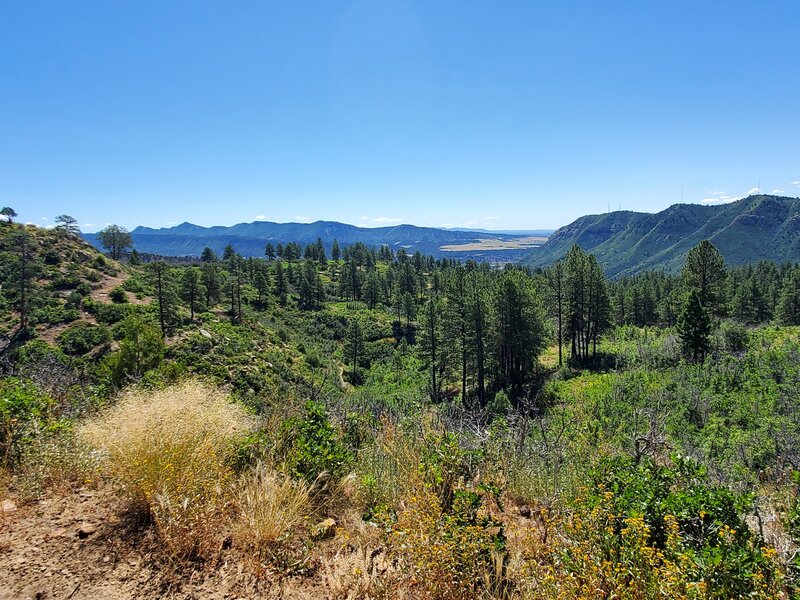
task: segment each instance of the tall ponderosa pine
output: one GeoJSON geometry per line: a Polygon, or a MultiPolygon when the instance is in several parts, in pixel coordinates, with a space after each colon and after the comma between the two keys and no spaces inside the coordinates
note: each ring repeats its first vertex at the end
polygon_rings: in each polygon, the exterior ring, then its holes
{"type": "Polygon", "coordinates": [[[359,363],[364,349],[364,338],[361,326],[357,318],[352,318],[349,322],[345,337],[345,355],[347,359],[351,364],[352,368],[352,375],[351,380],[355,382],[359,363]]]}
{"type": "Polygon", "coordinates": [[[280,305],[285,306],[288,300],[289,286],[286,274],[281,261],[277,261],[275,267],[275,279],[274,290],[280,305]]]}
{"type": "Polygon", "coordinates": [[[215,262],[219,259],[216,254],[210,247],[206,246],[203,250],[200,258],[203,263],[211,263],[215,262]]]}
{"type": "Polygon", "coordinates": [[[453,347],[449,340],[445,340],[444,316],[447,311],[447,300],[433,294],[420,311],[420,324],[418,332],[418,342],[430,375],[429,384],[429,393],[432,400],[437,401],[441,396],[442,387],[449,375],[451,365],[450,358],[453,347]]]}
{"type": "Polygon", "coordinates": [[[533,279],[518,270],[506,270],[495,279],[492,295],[492,348],[493,362],[496,372],[496,388],[518,387],[530,378],[536,363],[536,359],[544,345],[545,335],[544,317],[540,300],[534,288],[533,279]]]}
{"type": "Polygon", "coordinates": [[[570,341],[572,358],[583,361],[596,356],[596,347],[599,336],[609,325],[610,303],[605,276],[595,257],[585,252],[575,244],[568,253],[565,262],[565,272],[567,292],[566,328],[570,341]]]}
{"type": "Polygon", "coordinates": [[[711,318],[707,309],[703,306],[698,290],[693,289],[686,298],[678,319],[677,328],[679,334],[684,355],[696,362],[702,362],[710,348],[710,336],[712,329],[711,318]]]}
{"type": "Polygon", "coordinates": [[[244,259],[239,254],[235,254],[228,259],[229,269],[229,273],[227,285],[230,307],[229,311],[232,319],[235,323],[242,323],[243,319],[243,298],[244,288],[246,281],[246,272],[244,259]]]}
{"type": "Polygon", "coordinates": [[[785,279],[778,303],[777,311],[777,315],[782,324],[789,325],[800,325],[800,267],[795,267],[785,279]]]}
{"type": "Polygon", "coordinates": [[[564,310],[566,302],[566,281],[565,270],[563,262],[559,260],[551,266],[545,270],[544,274],[548,292],[548,301],[554,316],[558,354],[559,367],[563,366],[563,341],[564,319],[564,310]]]}
{"type": "Polygon", "coordinates": [[[312,259],[307,259],[304,263],[300,278],[298,289],[300,307],[307,310],[319,308],[324,300],[324,288],[315,263],[312,259]]]}
{"type": "Polygon", "coordinates": [[[5,206],[0,211],[0,215],[6,218],[6,223],[12,223],[14,218],[18,216],[17,212],[11,207],[5,206]]]}
{"type": "Polygon", "coordinates": [[[205,262],[201,268],[201,281],[205,294],[205,306],[209,309],[217,305],[221,301],[222,287],[221,275],[217,265],[212,262],[205,262]]]}
{"type": "Polygon", "coordinates": [[[723,307],[722,296],[726,277],[724,260],[718,249],[706,239],[689,251],[681,274],[681,278],[686,291],[696,290],[702,305],[712,316],[721,316],[723,307]]]}
{"type": "Polygon", "coordinates": [[[155,291],[155,297],[158,309],[159,325],[161,330],[162,336],[166,336],[168,331],[174,324],[177,320],[178,296],[172,268],[163,261],[157,261],[146,265],[149,280],[155,291]]]}
{"type": "Polygon", "coordinates": [[[185,269],[181,278],[180,295],[182,300],[186,303],[190,311],[190,320],[194,320],[195,313],[200,311],[202,307],[201,302],[203,298],[202,279],[200,270],[196,267],[189,267],[185,269]]]}

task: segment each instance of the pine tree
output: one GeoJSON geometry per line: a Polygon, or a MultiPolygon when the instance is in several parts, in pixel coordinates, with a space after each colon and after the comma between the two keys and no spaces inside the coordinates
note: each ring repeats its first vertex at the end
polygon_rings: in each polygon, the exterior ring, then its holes
{"type": "Polygon", "coordinates": [[[203,250],[200,258],[203,263],[212,263],[218,260],[217,256],[214,252],[210,247],[206,246],[203,250]]]}
{"type": "Polygon", "coordinates": [[[697,290],[701,304],[711,315],[721,316],[723,306],[722,297],[726,276],[724,259],[717,249],[708,240],[704,240],[689,251],[681,275],[682,282],[685,290],[697,290]]]}
{"type": "Polygon", "coordinates": [[[132,238],[129,232],[123,227],[113,224],[97,232],[97,238],[100,243],[109,253],[112,259],[119,260],[124,250],[133,246],[132,238]]]}
{"type": "Polygon", "coordinates": [[[275,282],[274,289],[280,305],[284,307],[287,303],[288,295],[288,281],[281,261],[277,261],[275,268],[275,282]]]}
{"type": "Polygon", "coordinates": [[[710,337],[712,329],[711,318],[701,301],[699,292],[694,288],[686,298],[678,319],[677,328],[681,341],[683,352],[686,357],[696,362],[702,362],[710,348],[710,337]]]}
{"type": "Polygon", "coordinates": [[[340,252],[340,248],[338,240],[334,239],[332,243],[331,252],[331,260],[335,261],[339,260],[341,256],[340,252]]]}
{"type": "Polygon", "coordinates": [[[545,280],[547,284],[549,303],[554,314],[556,326],[556,335],[558,347],[558,353],[559,367],[563,366],[563,341],[564,311],[566,299],[566,280],[564,266],[563,262],[559,260],[550,267],[545,270],[545,280]]]}
{"type": "Polygon", "coordinates": [[[267,242],[265,248],[265,256],[266,256],[268,260],[274,260],[276,256],[274,247],[272,243],[271,242],[267,242]]]}
{"type": "Polygon", "coordinates": [[[352,318],[349,323],[345,338],[345,355],[352,366],[352,374],[351,381],[355,382],[358,368],[358,364],[363,352],[364,344],[363,332],[358,319],[352,318]]]}
{"type": "Polygon", "coordinates": [[[180,295],[182,300],[186,302],[190,310],[190,320],[194,320],[195,313],[199,311],[201,307],[200,302],[203,296],[201,273],[197,267],[189,267],[184,270],[181,280],[180,295]]]}
{"type": "Polygon", "coordinates": [[[781,323],[785,325],[800,325],[800,267],[795,267],[785,279],[778,302],[777,315],[781,323]]]}
{"type": "Polygon", "coordinates": [[[231,244],[227,244],[223,251],[222,259],[227,262],[231,260],[236,254],[236,252],[234,248],[231,244]]]}
{"type": "Polygon", "coordinates": [[[205,292],[205,306],[209,309],[217,305],[221,299],[222,287],[221,276],[217,267],[213,262],[205,262],[201,268],[201,280],[202,286],[205,292]]]}
{"type": "Polygon", "coordinates": [[[169,265],[163,261],[157,261],[147,265],[147,270],[150,281],[155,290],[155,298],[157,303],[160,329],[163,337],[167,335],[168,330],[172,328],[177,319],[178,296],[174,279],[173,271],[169,265]]]}

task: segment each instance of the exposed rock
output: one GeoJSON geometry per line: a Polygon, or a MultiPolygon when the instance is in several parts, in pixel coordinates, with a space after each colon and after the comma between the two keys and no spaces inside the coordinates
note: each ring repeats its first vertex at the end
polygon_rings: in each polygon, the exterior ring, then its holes
{"type": "Polygon", "coordinates": [[[78,531],[78,537],[81,539],[85,539],[96,532],[97,530],[96,526],[92,524],[88,523],[83,523],[78,531]]]}
{"type": "Polygon", "coordinates": [[[314,539],[319,540],[329,538],[335,536],[337,523],[333,518],[328,518],[315,525],[312,531],[312,535],[314,539]]]}
{"type": "Polygon", "coordinates": [[[520,515],[521,516],[525,518],[531,518],[531,509],[528,505],[523,505],[518,507],[518,511],[520,515]]]}
{"type": "Polygon", "coordinates": [[[17,510],[17,506],[13,501],[9,500],[4,500],[0,506],[0,512],[4,513],[8,513],[13,512],[17,510]]]}
{"type": "Polygon", "coordinates": [[[204,337],[208,339],[212,339],[212,337],[213,337],[211,333],[204,329],[200,328],[199,330],[199,334],[204,337]]]}

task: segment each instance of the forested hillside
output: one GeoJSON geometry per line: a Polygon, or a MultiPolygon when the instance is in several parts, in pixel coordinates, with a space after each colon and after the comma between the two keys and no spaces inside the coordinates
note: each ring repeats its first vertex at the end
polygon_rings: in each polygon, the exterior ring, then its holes
{"type": "Polygon", "coordinates": [[[207,248],[196,262],[143,261],[139,254],[104,257],[68,227],[52,231],[10,223],[0,225],[0,369],[0,572],[11,597],[150,597],[166,593],[179,597],[259,596],[357,598],[789,598],[800,593],[800,529],[800,266],[788,264],[729,265],[715,245],[704,240],[689,248],[683,266],[674,275],[651,271],[609,282],[599,259],[575,245],[547,269],[497,268],[358,243],[329,249],[323,244],[293,242],[258,258],[207,248]]]}
{"type": "Polygon", "coordinates": [[[767,195],[755,195],[725,205],[705,206],[694,204],[678,204],[656,214],[621,211],[583,217],[555,232],[543,246],[533,250],[522,262],[530,267],[546,266],[565,256],[570,247],[574,244],[595,255],[609,276],[614,279],[655,269],[674,274],[679,272],[689,250],[705,239],[710,240],[720,251],[728,264],[741,265],[766,260],[779,263],[800,261],[800,199],[767,195]]]}

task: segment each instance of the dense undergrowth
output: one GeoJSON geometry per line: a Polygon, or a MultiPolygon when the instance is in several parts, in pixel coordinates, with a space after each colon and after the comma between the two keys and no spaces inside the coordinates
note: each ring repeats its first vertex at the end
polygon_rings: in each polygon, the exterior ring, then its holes
{"type": "MultiPolygon", "coordinates": [[[[260,577],[320,577],[337,598],[790,598],[798,595],[800,387],[800,328],[767,323],[751,326],[718,318],[703,360],[688,360],[675,326],[609,325],[590,360],[559,365],[552,345],[521,371],[508,367],[508,385],[500,387],[502,362],[490,363],[484,402],[477,400],[477,378],[461,381],[459,369],[441,369],[443,380],[432,387],[431,376],[439,374],[425,329],[436,315],[388,299],[349,298],[341,283],[347,269],[342,261],[316,264],[322,294],[317,306],[303,308],[302,279],[258,300],[254,286],[241,309],[234,295],[197,308],[192,321],[186,300],[174,299],[172,321],[163,338],[153,277],[143,268],[102,261],[88,249],[80,268],[43,269],[35,283],[40,304],[58,312],[72,301],[79,314],[69,322],[37,320],[9,335],[0,390],[0,448],[5,490],[21,502],[83,485],[113,485],[119,492],[121,510],[133,511],[142,527],[154,528],[169,564],[213,565],[220,557],[240,561],[260,577]],[[88,290],[79,303],[59,280],[73,273],[88,290]],[[99,295],[112,273],[120,294],[99,295]]],[[[537,295],[516,273],[500,280],[503,292],[537,295]]],[[[438,282],[423,262],[414,273],[430,291],[438,282]]],[[[487,336],[487,353],[502,347],[503,340],[487,336]]],[[[530,301],[528,319],[539,318],[540,301],[530,301]]],[[[377,262],[383,274],[395,267],[377,262]]],[[[454,310],[444,299],[441,314],[454,310]]],[[[4,314],[15,317],[10,300],[4,314]]]]}

